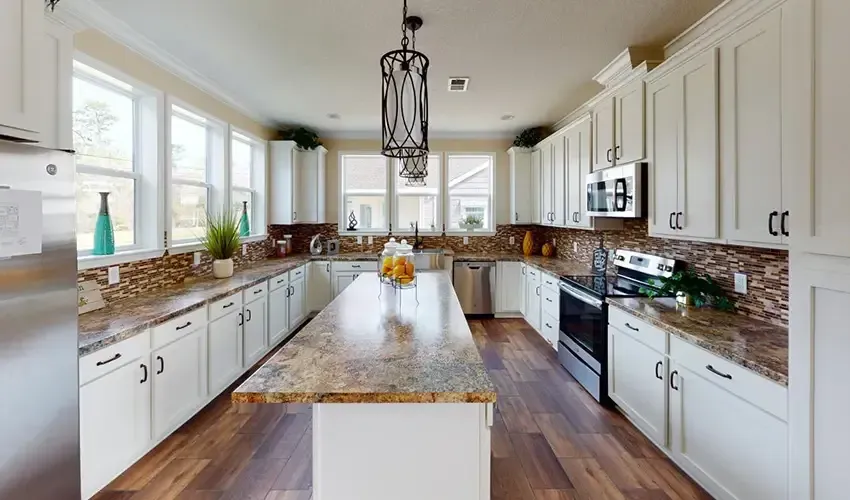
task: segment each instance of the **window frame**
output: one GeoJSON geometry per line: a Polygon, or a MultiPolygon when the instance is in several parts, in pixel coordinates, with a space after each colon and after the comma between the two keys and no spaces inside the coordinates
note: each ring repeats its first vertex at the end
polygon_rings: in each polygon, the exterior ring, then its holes
{"type": "MultiPolygon", "coordinates": [[[[444,220],[443,199],[443,180],[445,176],[445,162],[446,152],[431,151],[428,156],[432,157],[435,156],[439,158],[439,170],[438,168],[439,182],[437,187],[436,202],[436,214],[435,219],[436,223],[434,229],[419,227],[419,234],[430,235],[441,234],[444,220]]],[[[397,222],[398,216],[397,209],[400,204],[400,198],[406,197],[413,198],[418,198],[430,195],[424,194],[403,194],[399,193],[396,181],[401,164],[400,160],[393,159],[391,163],[395,166],[391,173],[392,177],[391,183],[393,187],[393,220],[397,222]]],[[[403,226],[399,223],[399,231],[395,234],[404,235],[412,235],[415,233],[407,226],[403,226]]],[[[429,177],[431,171],[429,163],[429,177]]]]}
{"type": "Polygon", "coordinates": [[[394,181],[393,172],[391,167],[392,163],[391,159],[381,155],[379,151],[340,151],[338,154],[338,178],[339,182],[338,205],[338,233],[342,236],[374,236],[385,235],[392,231],[392,227],[394,214],[394,181]],[[379,156],[383,158],[387,175],[384,190],[384,195],[387,216],[386,218],[388,227],[375,229],[350,231],[347,228],[348,214],[346,210],[346,201],[347,193],[345,185],[345,173],[344,158],[347,156],[369,156],[367,157],[379,156]]]}
{"type": "Polygon", "coordinates": [[[252,201],[251,226],[251,235],[241,239],[244,241],[259,241],[267,238],[267,194],[268,172],[268,141],[263,140],[243,130],[231,125],[228,132],[229,139],[228,143],[226,186],[227,184],[225,206],[233,207],[233,192],[239,192],[250,193],[252,201]],[[238,186],[234,184],[232,175],[233,169],[233,162],[232,145],[235,140],[248,144],[250,148],[252,158],[250,167],[251,187],[238,186]],[[259,232],[255,231],[256,228],[262,228],[259,232]]]}

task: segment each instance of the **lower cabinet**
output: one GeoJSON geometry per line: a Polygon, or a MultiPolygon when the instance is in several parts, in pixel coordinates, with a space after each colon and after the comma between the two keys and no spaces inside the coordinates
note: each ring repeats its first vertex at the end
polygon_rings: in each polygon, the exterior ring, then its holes
{"type": "Polygon", "coordinates": [[[346,289],[349,285],[353,283],[356,278],[361,274],[357,272],[340,272],[334,273],[333,284],[333,297],[336,297],[346,289]]]}
{"type": "Polygon", "coordinates": [[[559,320],[545,312],[541,312],[541,324],[540,333],[546,342],[556,350],[559,342],[559,320]]]}
{"type": "Polygon", "coordinates": [[[284,286],[269,293],[268,302],[268,324],[269,346],[275,346],[285,338],[290,331],[289,314],[289,297],[292,291],[288,286],[284,286]]]}
{"type": "Polygon", "coordinates": [[[525,319],[538,333],[541,329],[541,286],[538,274],[536,279],[532,277],[532,271],[527,272],[526,286],[526,306],[525,319]]]}
{"type": "Polygon", "coordinates": [[[267,345],[266,340],[267,306],[269,300],[265,296],[245,305],[243,309],[244,320],[243,331],[243,352],[244,366],[248,368],[261,358],[265,354],[267,345]]]}
{"type": "Polygon", "coordinates": [[[235,311],[209,323],[208,330],[208,378],[209,390],[210,394],[217,394],[235,380],[243,371],[243,312],[235,311]]]}
{"type": "Polygon", "coordinates": [[[289,331],[293,330],[299,326],[307,316],[306,289],[305,291],[306,279],[302,278],[292,282],[290,285],[289,310],[289,331]]]}
{"type": "Polygon", "coordinates": [[[156,439],[172,431],[186,420],[206,399],[207,358],[206,339],[206,327],[196,330],[152,352],[153,386],[153,434],[156,439]]]}
{"type": "Polygon", "coordinates": [[[497,262],[497,280],[496,313],[501,313],[505,314],[521,312],[524,308],[523,302],[525,286],[522,265],[520,262],[497,262]]]}
{"type": "Polygon", "coordinates": [[[312,313],[321,311],[324,307],[328,305],[332,299],[333,290],[332,283],[331,263],[328,261],[315,261],[308,264],[309,268],[307,275],[307,312],[312,313]]]}

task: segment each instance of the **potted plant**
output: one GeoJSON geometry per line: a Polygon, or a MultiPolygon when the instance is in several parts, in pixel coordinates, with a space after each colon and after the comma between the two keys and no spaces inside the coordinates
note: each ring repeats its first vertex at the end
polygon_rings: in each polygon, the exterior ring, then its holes
{"type": "Polygon", "coordinates": [[[283,140],[290,140],[295,142],[298,148],[304,151],[311,151],[322,145],[317,135],[314,131],[304,127],[296,128],[285,130],[280,133],[280,138],[283,140]]]}
{"type": "Polygon", "coordinates": [[[533,127],[535,128],[530,128],[523,131],[516,137],[512,146],[524,148],[532,148],[535,146],[546,137],[548,132],[545,127],[533,127]]]}
{"type": "Polygon", "coordinates": [[[459,222],[460,227],[464,229],[470,230],[479,229],[483,227],[483,219],[480,217],[472,215],[468,215],[459,222]]]}
{"type": "Polygon", "coordinates": [[[240,246],[239,216],[231,211],[224,211],[217,215],[207,214],[207,222],[205,235],[201,239],[201,243],[213,260],[213,277],[218,278],[228,278],[232,276],[234,271],[233,258],[240,246]]]}
{"type": "Polygon", "coordinates": [[[651,299],[670,295],[675,293],[677,302],[683,305],[701,307],[705,305],[709,305],[724,311],[734,311],[735,307],[734,302],[718,284],[707,274],[700,275],[690,268],[676,273],[669,278],[660,278],[654,283],[659,289],[650,289],[642,288],[641,292],[651,299]]]}

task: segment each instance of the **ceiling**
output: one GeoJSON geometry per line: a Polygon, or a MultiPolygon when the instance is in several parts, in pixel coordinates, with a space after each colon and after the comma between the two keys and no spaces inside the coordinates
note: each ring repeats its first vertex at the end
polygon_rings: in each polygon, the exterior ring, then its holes
{"type": "MultiPolygon", "coordinates": [[[[430,57],[429,92],[432,135],[511,134],[525,127],[556,122],[601,89],[591,78],[628,46],[663,45],[715,7],[722,0],[409,0],[409,13],[424,17],[425,25],[419,33],[416,47],[430,57]],[[471,77],[468,93],[448,93],[446,80],[454,75],[471,77]],[[515,115],[514,120],[500,120],[506,114],[515,115]]],[[[309,125],[324,134],[378,133],[380,129],[380,55],[400,45],[401,0],[145,0],[96,0],[97,4],[176,59],[215,84],[234,101],[273,123],[309,125]]]]}

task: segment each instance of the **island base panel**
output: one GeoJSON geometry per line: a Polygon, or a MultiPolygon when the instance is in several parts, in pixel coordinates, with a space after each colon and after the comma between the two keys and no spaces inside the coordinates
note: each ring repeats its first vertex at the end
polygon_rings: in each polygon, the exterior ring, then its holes
{"type": "Polygon", "coordinates": [[[490,428],[492,424],[493,404],[460,403],[456,404],[329,404],[314,404],[313,427],[313,476],[314,500],[454,500],[490,500],[490,428]]]}

